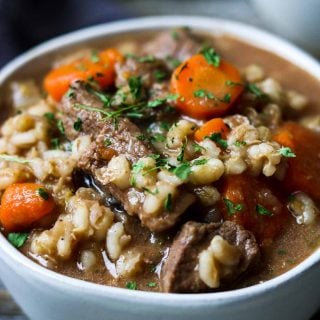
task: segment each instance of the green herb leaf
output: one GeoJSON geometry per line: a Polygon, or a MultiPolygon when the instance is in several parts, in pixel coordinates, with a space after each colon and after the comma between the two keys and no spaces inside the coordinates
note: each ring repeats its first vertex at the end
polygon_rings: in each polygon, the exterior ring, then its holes
{"type": "Polygon", "coordinates": [[[182,180],[186,180],[191,172],[190,163],[186,162],[178,166],[173,169],[173,173],[179,178],[182,180]]]}
{"type": "Polygon", "coordinates": [[[49,142],[51,142],[51,146],[55,149],[59,149],[61,144],[59,138],[54,138],[49,142]]]}
{"type": "Polygon", "coordinates": [[[232,94],[229,93],[225,94],[225,96],[221,99],[221,103],[222,102],[227,104],[228,103],[230,103],[231,99],[231,95],[232,94]]]}
{"type": "Polygon", "coordinates": [[[286,147],[281,147],[278,151],[278,153],[285,157],[296,157],[295,153],[290,149],[292,148],[286,147]]]}
{"type": "Polygon", "coordinates": [[[195,152],[200,152],[204,150],[205,150],[205,148],[196,143],[193,143],[192,145],[194,149],[195,152]]]}
{"type": "Polygon", "coordinates": [[[181,96],[178,94],[169,94],[168,96],[167,94],[166,100],[170,102],[171,101],[175,101],[181,96]]]}
{"type": "MultiPolygon", "coordinates": [[[[66,97],[70,99],[70,98],[74,98],[75,97],[75,93],[73,89],[71,88],[69,88],[65,95],[66,97]]],[[[83,71],[87,71],[85,70],[80,70],[83,71]]]]}
{"type": "Polygon", "coordinates": [[[27,239],[29,235],[28,233],[9,233],[7,237],[8,241],[16,248],[21,248],[23,246],[27,239]]]}
{"type": "Polygon", "coordinates": [[[159,191],[157,188],[155,191],[151,191],[150,189],[143,187],[143,190],[148,193],[152,195],[155,195],[159,193],[159,191]]]}
{"type": "Polygon", "coordinates": [[[226,149],[228,146],[228,144],[226,140],[222,139],[221,134],[222,133],[214,133],[209,136],[208,136],[204,138],[207,138],[215,142],[221,146],[222,148],[226,149]]]}
{"type": "Polygon", "coordinates": [[[231,87],[238,86],[242,86],[243,84],[242,83],[234,82],[230,80],[228,80],[225,82],[226,86],[231,87]]]}
{"type": "Polygon", "coordinates": [[[261,215],[268,216],[273,216],[273,213],[261,205],[259,204],[257,204],[256,207],[256,212],[261,215]]]}
{"type": "Polygon", "coordinates": [[[47,120],[51,122],[55,120],[55,114],[50,112],[48,112],[44,114],[44,116],[47,120]]]}
{"type": "Polygon", "coordinates": [[[49,199],[49,195],[45,189],[44,188],[41,188],[37,189],[37,192],[39,196],[45,200],[48,200],[49,199]]]}
{"type": "Polygon", "coordinates": [[[160,123],[160,128],[165,131],[169,131],[170,127],[169,123],[163,121],[163,122],[160,123]]]}
{"type": "Polygon", "coordinates": [[[155,282],[150,282],[146,285],[151,288],[158,286],[157,285],[157,283],[155,282]]]}
{"type": "Polygon", "coordinates": [[[219,67],[221,59],[219,55],[217,53],[212,47],[206,46],[200,50],[200,52],[205,58],[208,63],[216,67],[219,67]]]}
{"type": "Polygon", "coordinates": [[[73,126],[74,130],[79,131],[77,132],[81,131],[82,125],[82,120],[80,118],[76,118],[78,119],[74,122],[73,126]]]}
{"type": "Polygon", "coordinates": [[[98,63],[100,60],[100,56],[99,58],[98,51],[96,50],[92,50],[91,53],[91,61],[94,63],[98,63]]]}
{"type": "Polygon", "coordinates": [[[173,69],[177,68],[181,63],[181,61],[171,56],[167,56],[169,57],[166,57],[166,61],[170,68],[173,69]]]}
{"type": "Polygon", "coordinates": [[[165,71],[159,70],[155,70],[153,73],[154,78],[158,81],[162,81],[167,77],[167,73],[165,71]]]}
{"type": "Polygon", "coordinates": [[[159,98],[148,102],[147,105],[147,107],[152,108],[157,107],[165,103],[166,102],[166,98],[159,98]]]}
{"type": "Polygon", "coordinates": [[[171,33],[171,37],[175,40],[177,40],[175,41],[179,40],[180,37],[178,32],[175,30],[174,29],[171,33]]]}
{"type": "Polygon", "coordinates": [[[206,158],[202,159],[197,159],[193,160],[191,164],[197,166],[199,165],[203,165],[207,163],[208,161],[208,159],[204,159],[206,158]]]}
{"type": "Polygon", "coordinates": [[[104,141],[104,145],[107,147],[111,145],[112,143],[110,139],[106,138],[104,141]]]}
{"type": "Polygon", "coordinates": [[[142,82],[141,77],[137,77],[133,76],[129,78],[129,85],[130,91],[134,98],[138,100],[139,99],[140,99],[142,92],[142,82]]]}
{"type": "Polygon", "coordinates": [[[194,92],[194,97],[198,97],[203,98],[214,99],[215,101],[216,97],[213,94],[203,89],[199,89],[194,92]]]}
{"type": "Polygon", "coordinates": [[[142,63],[149,62],[153,62],[155,61],[155,57],[153,55],[149,54],[150,55],[143,56],[138,58],[138,61],[142,63]]]}
{"type": "Polygon", "coordinates": [[[237,140],[234,144],[235,146],[240,147],[245,146],[248,144],[244,141],[237,140]]]}
{"type": "Polygon", "coordinates": [[[136,290],[137,288],[137,283],[134,281],[130,281],[126,283],[126,288],[132,290],[136,290]]]}
{"type": "Polygon", "coordinates": [[[15,156],[11,156],[6,154],[0,154],[0,160],[4,161],[20,163],[21,164],[27,164],[33,161],[27,159],[15,156]]]}
{"type": "Polygon", "coordinates": [[[61,134],[64,135],[65,133],[65,129],[63,123],[63,122],[60,118],[57,122],[57,127],[61,134]]]}
{"type": "Polygon", "coordinates": [[[184,143],[182,145],[180,154],[177,156],[177,160],[180,162],[182,162],[184,159],[184,155],[187,144],[187,139],[185,139],[184,143]]]}
{"type": "Polygon", "coordinates": [[[166,138],[163,134],[157,133],[156,132],[153,136],[152,135],[150,139],[151,141],[152,142],[163,142],[167,139],[166,138]]]}
{"type": "Polygon", "coordinates": [[[172,195],[173,194],[169,193],[166,198],[164,202],[164,209],[169,212],[171,212],[173,208],[173,202],[172,195]]]}
{"type": "Polygon", "coordinates": [[[225,198],[223,200],[226,206],[227,210],[229,216],[236,214],[238,212],[242,211],[244,207],[244,205],[239,203],[238,205],[229,199],[225,198]]]}
{"type": "Polygon", "coordinates": [[[251,93],[255,95],[256,97],[260,99],[267,98],[268,96],[259,89],[255,84],[251,83],[247,83],[246,86],[246,90],[251,93]]]}

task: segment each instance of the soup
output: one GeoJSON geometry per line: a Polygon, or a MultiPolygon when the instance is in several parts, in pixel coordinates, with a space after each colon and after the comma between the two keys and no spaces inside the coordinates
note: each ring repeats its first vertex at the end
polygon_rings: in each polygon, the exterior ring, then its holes
{"type": "Polygon", "coordinates": [[[304,71],[273,54],[226,36],[212,37],[181,29],[145,35],[137,34],[135,39],[119,39],[108,48],[92,48],[79,50],[52,63],[51,70],[39,80],[12,81],[8,95],[12,112],[1,126],[0,151],[1,229],[11,243],[27,256],[43,266],[72,277],[101,284],[140,290],[185,293],[230,290],[266,281],[289,270],[309,256],[319,246],[320,230],[317,204],[320,198],[319,159],[320,154],[319,82],[304,71]]]}

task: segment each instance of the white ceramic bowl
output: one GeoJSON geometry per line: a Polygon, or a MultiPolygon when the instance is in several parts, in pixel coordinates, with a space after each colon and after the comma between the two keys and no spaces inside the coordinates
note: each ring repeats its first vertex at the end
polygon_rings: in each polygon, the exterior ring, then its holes
{"type": "MultiPolygon", "coordinates": [[[[193,319],[202,320],[214,319],[225,320],[266,320],[275,319],[307,320],[320,305],[320,249],[302,263],[288,272],[265,283],[238,290],[218,293],[181,295],[142,292],[104,286],[73,279],[43,268],[21,254],[10,245],[2,235],[0,235],[0,277],[21,307],[32,320],[83,320],[94,319],[123,320],[127,319],[136,320],[146,319],[151,320],[189,320],[193,319]]],[[[112,36],[148,30],[158,30],[183,25],[187,25],[194,29],[215,33],[229,34],[257,46],[271,51],[298,65],[320,80],[320,66],[313,58],[285,41],[255,28],[241,24],[223,20],[198,17],[169,16],[167,17],[153,17],[129,20],[97,26],[63,36],[45,43],[20,56],[4,67],[0,73],[0,93],[9,79],[20,78],[48,68],[50,60],[60,52],[64,52],[83,44],[94,45],[112,36]]]]}

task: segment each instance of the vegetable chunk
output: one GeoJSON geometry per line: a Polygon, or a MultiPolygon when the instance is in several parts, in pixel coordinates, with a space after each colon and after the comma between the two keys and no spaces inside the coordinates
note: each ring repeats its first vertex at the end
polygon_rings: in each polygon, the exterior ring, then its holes
{"type": "Polygon", "coordinates": [[[320,170],[320,134],[304,127],[296,123],[288,122],[282,126],[274,136],[274,140],[285,146],[290,148],[296,156],[288,158],[288,167],[284,179],[283,184],[289,192],[298,191],[302,191],[306,193],[315,200],[320,200],[320,178],[319,174],[320,170]]]}
{"type": "Polygon", "coordinates": [[[0,221],[4,228],[8,231],[14,232],[18,231],[27,230],[34,223],[54,210],[55,205],[54,201],[50,195],[48,194],[43,185],[34,183],[16,183],[8,187],[2,196],[0,210],[0,221]]]}
{"type": "Polygon", "coordinates": [[[272,239],[279,234],[285,223],[288,215],[287,211],[275,194],[266,180],[256,178],[243,174],[241,175],[228,176],[223,180],[222,191],[221,210],[225,219],[233,221],[241,225],[246,229],[252,231],[259,241],[262,242],[268,239],[272,239]]]}
{"type": "Polygon", "coordinates": [[[231,107],[234,102],[243,90],[240,74],[236,67],[225,61],[210,59],[205,54],[198,54],[193,56],[175,69],[171,79],[171,90],[173,94],[178,94],[180,98],[176,99],[176,108],[186,115],[199,119],[206,119],[211,117],[224,115],[231,107]]]}

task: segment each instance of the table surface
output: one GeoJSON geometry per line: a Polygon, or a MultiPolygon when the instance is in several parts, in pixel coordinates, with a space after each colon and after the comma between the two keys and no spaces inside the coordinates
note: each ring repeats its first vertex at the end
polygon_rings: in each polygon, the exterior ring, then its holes
{"type": "MultiPolygon", "coordinates": [[[[242,0],[200,0],[196,1],[190,0],[161,0],[161,2],[157,0],[137,0],[133,1],[129,0],[116,1],[119,8],[113,8],[113,11],[121,12],[119,18],[123,18],[135,16],[169,14],[175,13],[178,14],[186,14],[201,15],[231,19],[251,24],[268,29],[268,27],[263,24],[248,1],[242,0]]],[[[19,308],[13,301],[0,281],[0,320],[28,320],[21,312],[19,308]]],[[[106,10],[105,15],[106,22],[107,21],[111,20],[108,12],[106,10]]],[[[319,312],[312,320],[320,319],[320,312],[319,312]]],[[[86,0],[80,2],[85,4],[86,0]]],[[[101,19],[97,22],[101,23],[101,19]]]]}

